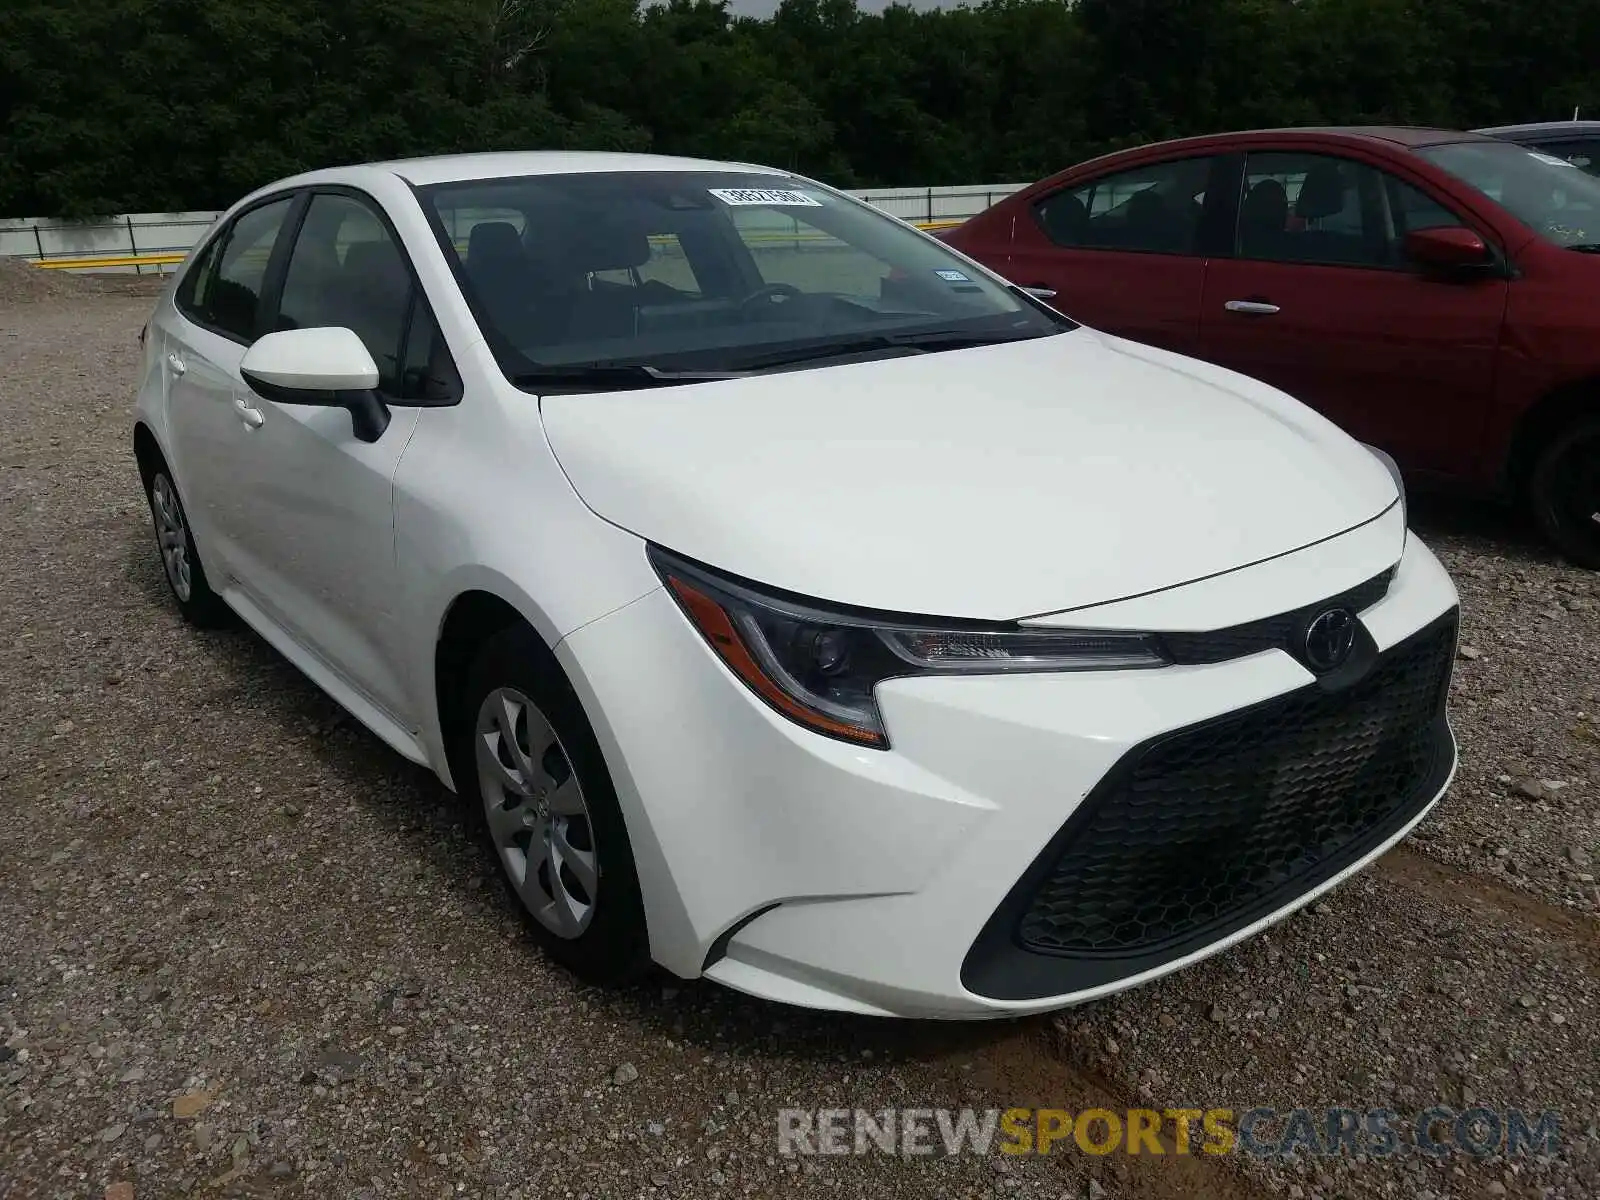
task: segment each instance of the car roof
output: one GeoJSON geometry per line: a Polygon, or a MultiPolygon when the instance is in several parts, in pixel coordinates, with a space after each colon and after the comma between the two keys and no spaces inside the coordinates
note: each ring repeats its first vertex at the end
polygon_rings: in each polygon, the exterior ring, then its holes
{"type": "Polygon", "coordinates": [[[1600,120],[1556,120],[1480,128],[1474,132],[1505,138],[1532,135],[1600,134],[1600,120]]]}
{"type": "Polygon", "coordinates": [[[391,172],[417,186],[480,179],[602,172],[721,172],[783,174],[777,169],[758,165],[649,154],[573,151],[521,151],[513,152],[456,154],[386,161],[365,165],[391,172]]]}
{"type": "Polygon", "coordinates": [[[1188,143],[1214,145],[1240,141],[1265,140],[1292,136],[1324,138],[1345,143],[1354,141],[1383,142],[1409,148],[1456,142],[1492,140],[1479,132],[1427,127],[1391,126],[1324,126],[1266,128],[1200,135],[1156,144],[1163,146],[1180,146],[1188,143]]]}
{"type": "Polygon", "coordinates": [[[1039,180],[1016,195],[1027,198],[1056,185],[1064,178],[1092,168],[1099,169],[1125,161],[1167,157],[1184,153],[1225,153],[1234,147],[1286,139],[1307,139],[1337,146],[1384,144],[1408,150],[1443,144],[1465,142],[1487,142],[1499,140],[1478,132],[1426,127],[1388,126],[1322,126],[1266,128],[1211,133],[1130,146],[1075,163],[1039,180]]]}
{"type": "Polygon", "coordinates": [[[297,188],[336,185],[369,186],[382,177],[396,177],[416,186],[469,181],[607,172],[659,172],[727,173],[784,177],[794,174],[764,165],[646,154],[576,151],[519,151],[487,153],[469,153],[358,163],[312,170],[266,183],[240,199],[227,213],[249,205],[268,195],[297,188]]]}

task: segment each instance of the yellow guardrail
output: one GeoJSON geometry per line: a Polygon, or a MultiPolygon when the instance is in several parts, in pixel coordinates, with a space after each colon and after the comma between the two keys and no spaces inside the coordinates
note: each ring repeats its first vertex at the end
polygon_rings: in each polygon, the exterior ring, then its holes
{"type": "Polygon", "coordinates": [[[103,256],[99,257],[63,257],[33,260],[33,265],[48,269],[102,269],[112,267],[179,264],[187,257],[187,251],[163,253],[103,256]]]}
{"type": "MultiPolygon", "coordinates": [[[[111,268],[174,265],[181,263],[188,257],[188,250],[155,253],[97,256],[62,256],[29,260],[36,266],[47,269],[91,270],[111,268]]],[[[787,233],[774,230],[757,235],[752,240],[790,241],[801,240],[827,240],[827,234],[802,232],[787,233]]],[[[963,219],[910,222],[927,232],[963,224],[963,219]]],[[[457,242],[458,253],[465,253],[466,244],[457,242]]],[[[650,239],[665,242],[669,239],[650,239]]]]}

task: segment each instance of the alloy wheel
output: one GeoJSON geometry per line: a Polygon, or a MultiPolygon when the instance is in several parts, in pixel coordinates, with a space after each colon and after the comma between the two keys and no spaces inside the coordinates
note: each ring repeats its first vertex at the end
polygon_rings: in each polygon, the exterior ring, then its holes
{"type": "Polygon", "coordinates": [[[169,478],[163,473],[156,475],[152,483],[151,497],[161,555],[168,580],[180,601],[189,601],[192,594],[192,573],[188,554],[189,536],[183,509],[169,478]]]}
{"type": "Polygon", "coordinates": [[[493,843],[514,888],[531,915],[550,932],[566,940],[581,937],[593,920],[599,873],[592,826],[579,781],[550,722],[528,697],[511,687],[493,689],[480,707],[475,732],[476,763],[484,810],[493,843]]]}

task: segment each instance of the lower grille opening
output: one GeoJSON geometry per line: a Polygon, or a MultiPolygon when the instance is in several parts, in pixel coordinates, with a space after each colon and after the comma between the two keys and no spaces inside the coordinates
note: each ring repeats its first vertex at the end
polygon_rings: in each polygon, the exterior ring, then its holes
{"type": "Polygon", "coordinates": [[[1457,636],[1454,612],[1378,658],[1364,680],[1333,693],[1314,687],[1151,741],[1129,753],[1077,810],[978,938],[963,975],[993,973],[1008,955],[1034,960],[1021,974],[1038,978],[1038,995],[1077,989],[1061,986],[1062,973],[1102,982],[1138,973],[1226,936],[1335,874],[1403,827],[1438,792],[1455,753],[1443,713],[1457,636]]]}

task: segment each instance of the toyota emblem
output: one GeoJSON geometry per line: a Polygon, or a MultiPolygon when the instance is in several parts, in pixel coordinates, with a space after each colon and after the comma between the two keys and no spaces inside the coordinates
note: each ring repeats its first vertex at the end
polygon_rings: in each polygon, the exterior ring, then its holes
{"type": "Polygon", "coordinates": [[[1354,647],[1356,635],[1356,616],[1350,609],[1341,607],[1327,609],[1314,616],[1306,627],[1303,640],[1304,660],[1316,672],[1331,671],[1344,663],[1354,647]]]}

